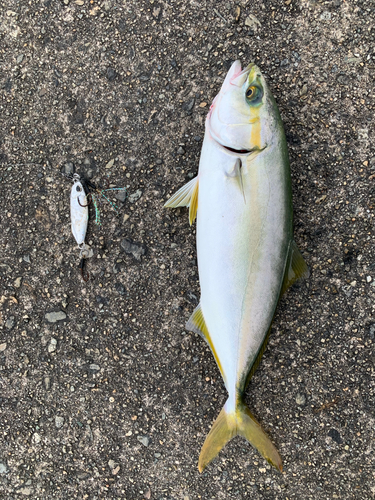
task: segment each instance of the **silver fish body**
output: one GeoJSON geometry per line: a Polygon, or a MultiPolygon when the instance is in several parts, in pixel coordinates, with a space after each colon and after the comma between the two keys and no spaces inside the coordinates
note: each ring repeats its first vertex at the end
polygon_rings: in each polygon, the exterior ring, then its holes
{"type": "Polygon", "coordinates": [[[280,294],[290,244],[293,238],[292,233],[291,198],[289,165],[284,156],[285,148],[272,147],[253,158],[248,155],[239,156],[223,148],[218,147],[207,128],[205,141],[203,145],[199,173],[199,185],[197,227],[197,249],[201,296],[200,304],[211,339],[222,368],[222,373],[229,395],[228,406],[234,409],[238,392],[242,393],[245,389],[246,377],[257,356],[271,323],[280,294]],[[233,173],[233,167],[239,157],[241,162],[241,172],[233,173]]]}

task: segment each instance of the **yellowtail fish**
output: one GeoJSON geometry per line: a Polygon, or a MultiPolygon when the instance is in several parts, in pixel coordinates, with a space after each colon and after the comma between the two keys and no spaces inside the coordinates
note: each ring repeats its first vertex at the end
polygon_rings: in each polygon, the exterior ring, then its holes
{"type": "Polygon", "coordinates": [[[284,291],[298,278],[308,274],[308,269],[293,239],[291,181],[287,146],[281,118],[276,103],[258,67],[253,63],[242,70],[240,61],[235,61],[208,113],[198,175],[168,200],[166,207],[188,206],[190,225],[197,216],[197,249],[201,296],[200,302],[187,323],[187,329],[200,334],[206,339],[215,358],[228,392],[228,399],[211,429],[202,448],[198,465],[200,472],[214,458],[230,439],[237,435],[245,437],[269,463],[282,470],[282,461],[277,450],[245,404],[244,393],[265,349],[277,304],[284,291]]]}

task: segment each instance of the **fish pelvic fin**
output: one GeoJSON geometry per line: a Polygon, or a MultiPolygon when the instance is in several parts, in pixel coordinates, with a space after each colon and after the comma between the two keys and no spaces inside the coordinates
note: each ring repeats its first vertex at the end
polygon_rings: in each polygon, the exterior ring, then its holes
{"type": "Polygon", "coordinates": [[[198,464],[198,468],[200,472],[211,462],[225,445],[229,441],[237,435],[244,437],[268,462],[282,472],[282,461],[278,451],[243,401],[240,398],[236,403],[235,409],[232,411],[227,410],[229,399],[223,408],[213,425],[205,441],[201,451],[198,464]]]}
{"type": "Polygon", "coordinates": [[[281,291],[280,296],[282,296],[288,288],[294,284],[298,279],[303,278],[308,278],[310,273],[307,265],[303,257],[294,240],[293,240],[290,245],[287,263],[283,282],[281,291]]]}
{"type": "Polygon", "coordinates": [[[197,214],[198,202],[198,185],[199,187],[198,177],[195,177],[176,192],[164,205],[165,208],[189,207],[189,222],[191,226],[194,221],[197,214]]]}

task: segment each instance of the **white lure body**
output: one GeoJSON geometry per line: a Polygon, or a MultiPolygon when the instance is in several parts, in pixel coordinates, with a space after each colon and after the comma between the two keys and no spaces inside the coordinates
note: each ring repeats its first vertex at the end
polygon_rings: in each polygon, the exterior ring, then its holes
{"type": "Polygon", "coordinates": [[[82,183],[78,180],[74,178],[74,183],[71,192],[70,202],[71,216],[71,223],[72,233],[78,245],[82,245],[84,243],[87,229],[89,213],[87,203],[87,199],[82,183]]]}

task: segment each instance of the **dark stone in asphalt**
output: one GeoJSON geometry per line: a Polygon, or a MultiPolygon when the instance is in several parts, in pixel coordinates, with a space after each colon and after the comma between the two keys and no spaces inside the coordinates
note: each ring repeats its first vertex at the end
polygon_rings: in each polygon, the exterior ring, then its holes
{"type": "Polygon", "coordinates": [[[335,429],[333,428],[329,430],[328,435],[330,437],[338,444],[342,444],[342,441],[343,443],[340,433],[335,429]]]}
{"type": "Polygon", "coordinates": [[[146,247],[144,244],[138,243],[135,242],[130,239],[125,239],[121,241],[121,246],[125,253],[129,254],[134,256],[136,260],[140,261],[142,256],[145,255],[146,251],[146,247]]]}
{"type": "Polygon", "coordinates": [[[109,67],[106,72],[106,77],[111,83],[116,77],[116,73],[114,69],[109,67]]]}

